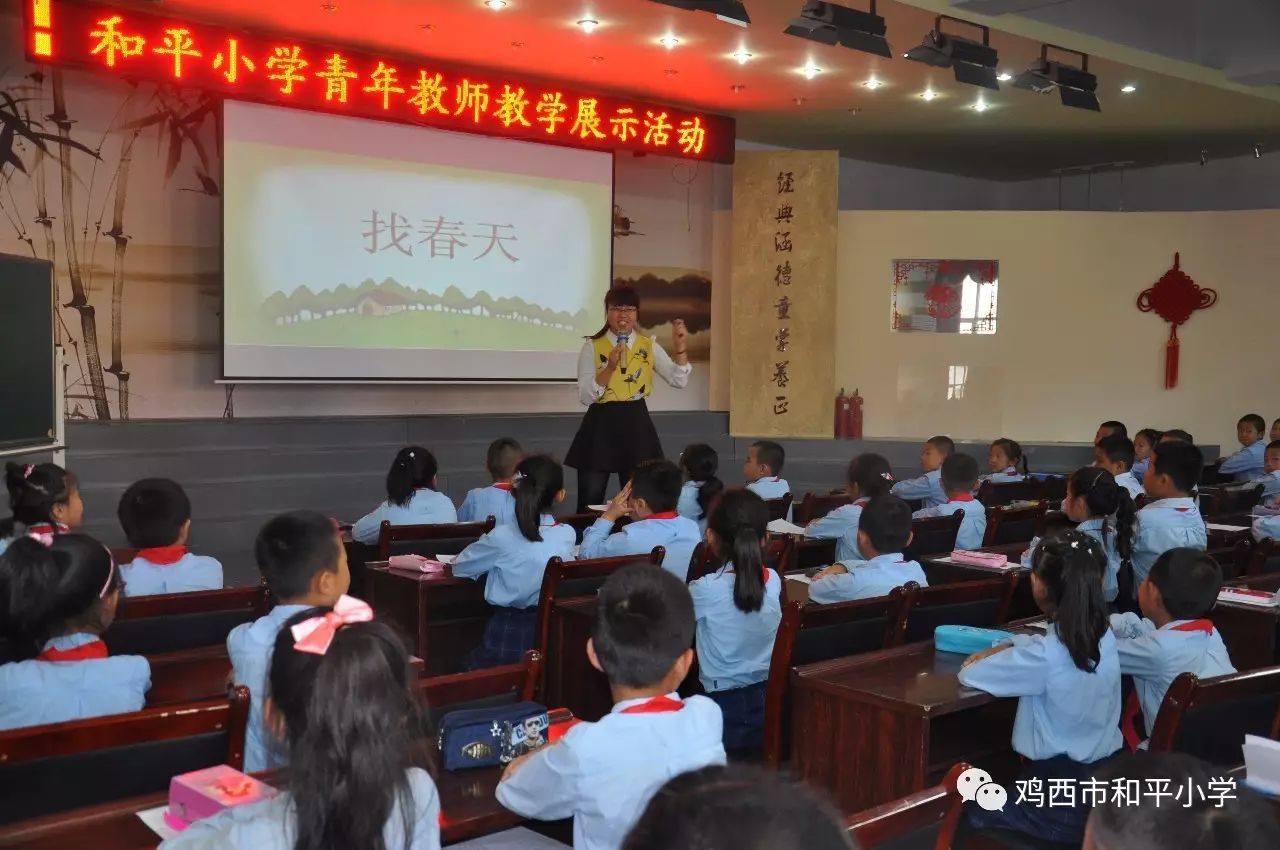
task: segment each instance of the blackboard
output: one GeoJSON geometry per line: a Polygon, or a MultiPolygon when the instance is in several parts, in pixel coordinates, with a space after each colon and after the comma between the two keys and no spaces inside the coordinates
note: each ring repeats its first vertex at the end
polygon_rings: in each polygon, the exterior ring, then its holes
{"type": "Polygon", "coordinates": [[[57,410],[54,339],[53,287],[53,267],[49,261],[0,254],[0,450],[48,447],[54,445],[57,410]]]}

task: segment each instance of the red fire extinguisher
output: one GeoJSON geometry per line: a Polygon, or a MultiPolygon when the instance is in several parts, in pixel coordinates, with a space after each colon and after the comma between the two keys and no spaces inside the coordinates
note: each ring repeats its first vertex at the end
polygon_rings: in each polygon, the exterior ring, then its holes
{"type": "Polygon", "coordinates": [[[845,395],[843,388],[841,388],[835,400],[834,435],[836,439],[842,439],[847,437],[848,416],[850,405],[849,397],[845,395]]]}
{"type": "Polygon", "coordinates": [[[846,431],[848,439],[863,439],[863,399],[856,388],[854,394],[848,398],[849,404],[848,423],[846,427],[846,431]]]}

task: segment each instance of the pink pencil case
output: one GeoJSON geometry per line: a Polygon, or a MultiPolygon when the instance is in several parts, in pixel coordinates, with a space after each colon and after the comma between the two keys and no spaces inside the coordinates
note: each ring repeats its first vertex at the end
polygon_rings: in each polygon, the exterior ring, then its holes
{"type": "Polygon", "coordinates": [[[443,572],[446,565],[439,561],[415,554],[391,555],[387,563],[393,568],[425,573],[443,572]]]}
{"type": "Polygon", "coordinates": [[[950,558],[953,562],[991,568],[1004,568],[1008,563],[1008,557],[1003,554],[964,550],[956,550],[951,553],[950,558]]]}
{"type": "Polygon", "coordinates": [[[211,816],[226,809],[273,798],[278,792],[274,788],[224,764],[173,777],[170,784],[168,809],[163,816],[166,824],[178,831],[184,830],[194,822],[211,816]]]}
{"type": "Polygon", "coordinates": [[[1220,588],[1218,600],[1263,606],[1277,606],[1278,602],[1277,594],[1262,590],[1232,586],[1220,588]]]}

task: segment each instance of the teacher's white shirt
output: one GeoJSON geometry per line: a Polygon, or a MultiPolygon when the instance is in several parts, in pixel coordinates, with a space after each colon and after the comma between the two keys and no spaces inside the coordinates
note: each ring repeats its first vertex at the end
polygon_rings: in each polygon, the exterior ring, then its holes
{"type": "MultiPolygon", "coordinates": [[[[594,341],[589,338],[584,344],[579,355],[578,372],[578,383],[580,400],[583,405],[590,405],[598,400],[607,389],[596,383],[595,378],[598,371],[595,364],[594,341]]],[[[675,363],[655,339],[651,336],[654,359],[653,368],[656,374],[673,387],[678,389],[686,387],[692,369],[692,364],[679,365],[675,363]]],[[[618,338],[612,331],[605,331],[612,347],[617,344],[618,338]]],[[[627,347],[634,350],[637,334],[633,332],[629,336],[627,347]]],[[[643,394],[637,393],[631,400],[643,398],[643,394]]]]}

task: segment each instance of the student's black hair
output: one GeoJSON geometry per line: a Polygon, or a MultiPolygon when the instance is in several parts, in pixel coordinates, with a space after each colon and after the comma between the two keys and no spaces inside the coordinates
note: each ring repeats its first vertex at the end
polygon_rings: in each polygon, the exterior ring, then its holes
{"type": "Polygon", "coordinates": [[[750,448],[755,449],[757,462],[769,467],[775,477],[782,472],[785,461],[785,450],[778,442],[766,440],[761,440],[751,444],[750,448]]]}
{"type": "Polygon", "coordinates": [[[1161,439],[1166,439],[1185,442],[1194,445],[1194,439],[1192,434],[1185,430],[1179,428],[1175,428],[1162,432],[1161,439]]]}
{"type": "Polygon", "coordinates": [[[859,531],[865,532],[872,547],[880,554],[901,553],[911,538],[912,511],[905,501],[891,494],[886,493],[874,498],[863,508],[859,520],[859,531]]]}
{"type": "Polygon", "coordinates": [[[976,487],[979,476],[978,462],[971,456],[960,452],[946,456],[941,466],[941,483],[944,493],[949,495],[954,492],[970,492],[976,487]]]}
{"type": "Polygon", "coordinates": [[[848,483],[857,487],[859,499],[874,499],[889,492],[894,483],[891,466],[886,458],[877,453],[864,453],[854,457],[849,463],[848,472],[848,483]]]}
{"type": "Polygon", "coordinates": [[[49,546],[32,537],[19,537],[12,542],[0,558],[0,635],[9,640],[18,659],[33,658],[48,639],[74,631],[102,632],[108,624],[103,622],[102,602],[123,585],[109,550],[97,540],[82,534],[70,533],[54,536],[49,546]]]}
{"type": "Polygon", "coordinates": [[[6,466],[5,481],[9,496],[9,505],[12,516],[8,519],[0,520],[0,539],[13,536],[17,525],[29,526],[54,522],[52,511],[57,504],[67,504],[77,485],[74,475],[53,463],[26,465],[8,462],[6,466]]]}
{"type": "Polygon", "coordinates": [[[1134,438],[1135,443],[1138,437],[1145,437],[1150,445],[1154,447],[1159,442],[1164,433],[1154,428],[1143,428],[1137,432],[1134,438]]]}
{"type": "Polygon", "coordinates": [[[1176,440],[1159,443],[1153,449],[1153,458],[1150,473],[1167,475],[1171,478],[1176,488],[1181,492],[1189,494],[1194,490],[1200,479],[1204,464],[1203,455],[1199,448],[1190,442],[1176,440]]]}
{"type": "Polygon", "coordinates": [[[1029,474],[1028,462],[1022,448],[1018,442],[1009,438],[1002,438],[993,441],[992,446],[1001,449],[1009,459],[1015,469],[1021,467],[1021,470],[1024,475],[1029,474]]]}
{"type": "Polygon", "coordinates": [[[620,850],[670,850],[677,847],[693,850],[853,850],[855,844],[835,811],[803,784],[794,782],[777,772],[738,764],[732,766],[714,765],[676,776],[657,790],[624,841],[620,850]]]}
{"type": "Polygon", "coordinates": [[[536,542],[541,541],[540,524],[541,517],[550,511],[559,492],[564,489],[563,467],[548,455],[532,455],[524,458],[517,467],[519,477],[514,486],[515,513],[518,529],[526,540],[536,542]]]}
{"type": "MultiPolygon", "coordinates": [[[[1114,477],[1106,470],[1094,467],[1084,467],[1077,470],[1068,481],[1069,492],[1083,498],[1091,517],[1115,517],[1116,551],[1121,561],[1120,570],[1123,574],[1130,570],[1136,531],[1136,506],[1128,490],[1116,482],[1114,477]]],[[[1104,541],[1111,532],[1109,524],[1103,523],[1102,534],[1104,541]]],[[[1102,440],[1099,445],[1118,438],[1113,435],[1102,440]]]]}
{"type": "Polygon", "coordinates": [[[1132,468],[1135,458],[1135,451],[1134,444],[1128,437],[1112,434],[1099,441],[1097,446],[1111,463],[1123,463],[1126,471],[1132,468]]]}
{"type": "Polygon", "coordinates": [[[1265,451],[1280,450],[1280,440],[1273,440],[1267,444],[1265,451]]]}
{"type": "Polygon", "coordinates": [[[183,526],[191,517],[190,501],[184,490],[177,482],[164,478],[146,478],[131,484],[118,502],[117,517],[130,545],[139,549],[169,546],[177,542],[183,526]]]}
{"type": "Polygon", "coordinates": [[[643,499],[651,511],[657,513],[675,511],[678,503],[682,484],[682,475],[679,468],[673,463],[664,459],[653,459],[641,462],[634,470],[631,479],[631,498],[636,499],[643,499]]]}
{"type": "Polygon", "coordinates": [[[1105,428],[1111,430],[1112,434],[1118,434],[1124,436],[1128,436],[1127,426],[1122,422],[1115,420],[1109,420],[1102,423],[1098,428],[1105,428]]]}
{"type": "Polygon", "coordinates": [[[420,446],[407,446],[398,452],[386,476],[386,490],[390,504],[406,507],[417,489],[434,489],[438,466],[436,458],[429,450],[420,446]]]}
{"type": "Polygon", "coordinates": [[[1033,555],[1032,570],[1042,583],[1054,608],[1051,618],[1055,624],[1058,637],[1066,647],[1076,667],[1086,672],[1093,672],[1100,660],[1099,642],[1109,628],[1108,609],[1103,593],[1103,577],[1107,568],[1107,558],[1102,546],[1095,538],[1077,530],[1069,530],[1041,542],[1033,555]]]}
{"type": "Polygon", "coordinates": [[[255,559],[269,589],[278,602],[287,602],[306,595],[310,588],[313,577],[322,572],[331,572],[336,569],[339,556],[339,545],[336,526],[331,518],[314,511],[294,511],[271,518],[258,533],[254,547],[255,559]]]}
{"type": "Polygon", "coordinates": [[[736,489],[725,492],[715,506],[708,521],[708,530],[714,532],[717,559],[722,565],[730,561],[734,564],[735,578],[733,595],[735,607],[746,613],[758,612],[763,604],[765,588],[764,561],[761,543],[769,520],[769,510],[763,499],[753,492],[745,489],[736,489]]]}
{"type": "Polygon", "coordinates": [[[1158,782],[1172,788],[1201,789],[1201,794],[1188,793],[1188,800],[1160,806],[1143,801],[1140,805],[1127,804],[1119,794],[1107,796],[1093,807],[1089,820],[1089,830],[1097,850],[1167,850],[1171,848],[1196,848],[1200,850],[1274,850],[1280,846],[1280,828],[1271,804],[1239,782],[1219,801],[1209,792],[1222,777],[1223,769],[1181,752],[1140,752],[1120,756],[1097,770],[1097,779],[1107,788],[1119,782],[1146,789],[1158,782]]]}
{"type": "Polygon", "coordinates": [[[680,456],[680,463],[688,480],[699,484],[698,501],[701,513],[698,519],[706,519],[716,498],[724,491],[724,483],[717,477],[718,467],[718,453],[709,445],[702,443],[688,445],[680,456]]]}
{"type": "MultiPolygon", "coordinates": [[[[614,286],[607,290],[604,297],[604,306],[607,313],[608,307],[635,307],[637,311],[637,327],[638,323],[638,313],[640,306],[640,300],[637,291],[631,286],[624,285],[620,286],[614,286]]],[[[603,337],[609,330],[607,318],[600,331],[588,337],[593,340],[603,337]]]]}
{"type": "Polygon", "coordinates": [[[415,693],[407,650],[395,630],[377,621],[340,626],[323,656],[294,649],[293,625],[328,613],[332,608],[311,608],[288,619],[276,638],[269,674],[270,697],[282,720],[289,753],[292,808],[296,818],[296,838],[291,850],[337,850],[342,847],[387,850],[383,831],[398,802],[406,838],[414,833],[413,818],[418,809],[406,771],[413,767],[431,770],[427,714],[415,693]]]}
{"type": "Polygon", "coordinates": [[[1265,420],[1260,414],[1252,413],[1244,416],[1239,420],[1238,424],[1248,424],[1253,425],[1256,431],[1260,434],[1267,430],[1267,425],[1265,420]]]}
{"type": "Polygon", "coordinates": [[[1214,606],[1223,581],[1222,571],[1217,561],[1202,550],[1187,548],[1174,548],[1163,553],[1154,563],[1149,574],[1149,579],[1160,592],[1166,610],[1175,619],[1195,619],[1206,616],[1214,606]]]}
{"type": "Polygon", "coordinates": [[[695,618],[692,599],[686,585],[666,570],[646,565],[634,565],[617,570],[605,581],[597,595],[597,614],[592,639],[597,657],[610,683],[631,688],[651,687],[664,679],[682,653],[691,648],[695,629],[695,618]]]}
{"type": "Polygon", "coordinates": [[[955,443],[950,437],[943,435],[936,435],[925,441],[932,445],[945,456],[949,456],[955,452],[955,443]]]}
{"type": "Polygon", "coordinates": [[[486,458],[486,468],[493,480],[503,480],[508,479],[513,475],[518,464],[524,453],[523,447],[515,438],[504,437],[493,441],[487,449],[486,458]]]}

